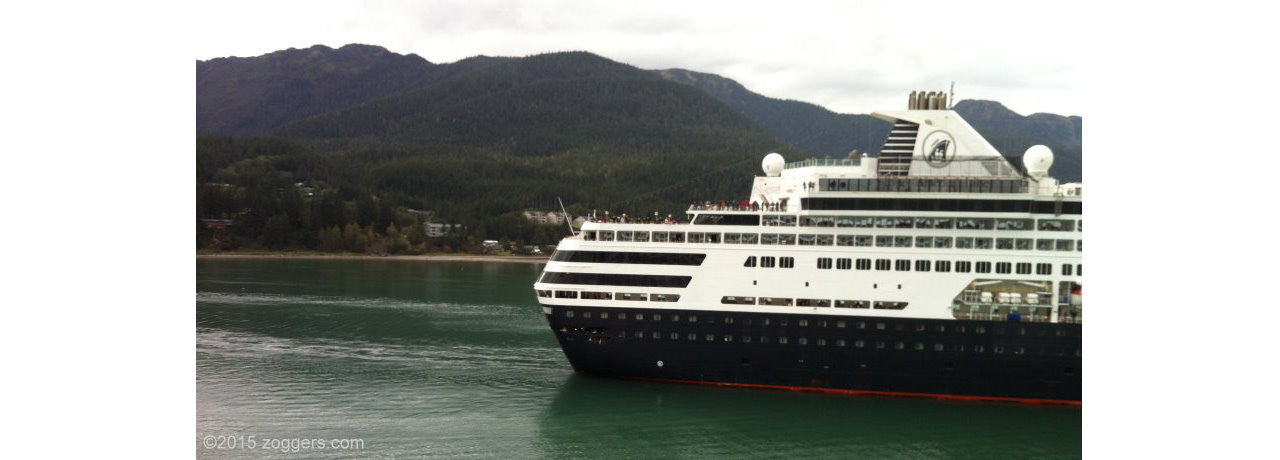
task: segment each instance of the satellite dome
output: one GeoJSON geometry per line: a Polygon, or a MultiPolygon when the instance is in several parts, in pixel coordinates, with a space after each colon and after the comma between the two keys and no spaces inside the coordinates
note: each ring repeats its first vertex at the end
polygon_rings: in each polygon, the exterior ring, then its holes
{"type": "Polygon", "coordinates": [[[783,156],[776,152],[767,154],[762,161],[762,168],[766,175],[770,177],[778,177],[784,168],[785,162],[783,156]]]}
{"type": "Polygon", "coordinates": [[[1051,149],[1043,145],[1034,145],[1027,149],[1023,156],[1023,163],[1029,175],[1038,179],[1046,176],[1053,162],[1054,158],[1051,149]]]}

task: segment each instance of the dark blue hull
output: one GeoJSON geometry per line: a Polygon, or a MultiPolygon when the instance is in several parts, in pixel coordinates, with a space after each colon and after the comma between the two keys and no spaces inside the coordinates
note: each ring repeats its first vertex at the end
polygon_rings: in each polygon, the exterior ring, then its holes
{"type": "Polygon", "coordinates": [[[571,365],[579,372],[628,378],[834,391],[1043,402],[1078,403],[1081,399],[1081,325],[1073,324],[879,318],[802,314],[773,314],[680,310],[628,309],[554,306],[547,318],[571,365]]]}

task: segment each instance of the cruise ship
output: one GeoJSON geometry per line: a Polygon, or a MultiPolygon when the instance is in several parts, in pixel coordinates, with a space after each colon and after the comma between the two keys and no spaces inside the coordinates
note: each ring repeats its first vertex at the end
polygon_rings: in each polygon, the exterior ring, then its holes
{"type": "Polygon", "coordinates": [[[642,380],[862,394],[1080,405],[1081,397],[1082,185],[1059,182],[1047,174],[1054,154],[1040,144],[1025,151],[1020,168],[1006,159],[950,107],[943,92],[911,92],[906,110],[874,112],[893,125],[878,156],[786,162],[777,152],[766,155],[747,200],[693,203],[686,222],[609,218],[585,223],[579,232],[562,240],[533,287],[546,319],[574,370],[585,373],[642,380]]]}

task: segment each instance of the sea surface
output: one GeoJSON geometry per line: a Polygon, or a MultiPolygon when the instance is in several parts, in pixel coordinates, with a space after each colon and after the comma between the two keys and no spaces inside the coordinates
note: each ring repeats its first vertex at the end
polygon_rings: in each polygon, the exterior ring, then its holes
{"type": "Polygon", "coordinates": [[[712,387],[606,379],[575,374],[561,352],[536,303],[532,286],[543,265],[535,263],[298,259],[198,259],[197,264],[197,412],[196,455],[200,458],[371,458],[406,457],[703,458],[707,457],[830,458],[1075,458],[1081,456],[1081,409],[1072,407],[1015,405],[712,387]]]}

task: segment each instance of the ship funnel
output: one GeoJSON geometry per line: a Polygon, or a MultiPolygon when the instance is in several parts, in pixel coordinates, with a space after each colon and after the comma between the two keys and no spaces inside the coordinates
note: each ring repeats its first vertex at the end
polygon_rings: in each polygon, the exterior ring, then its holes
{"type": "Polygon", "coordinates": [[[943,92],[925,91],[912,91],[908,98],[908,110],[949,110],[947,94],[943,92]]]}

